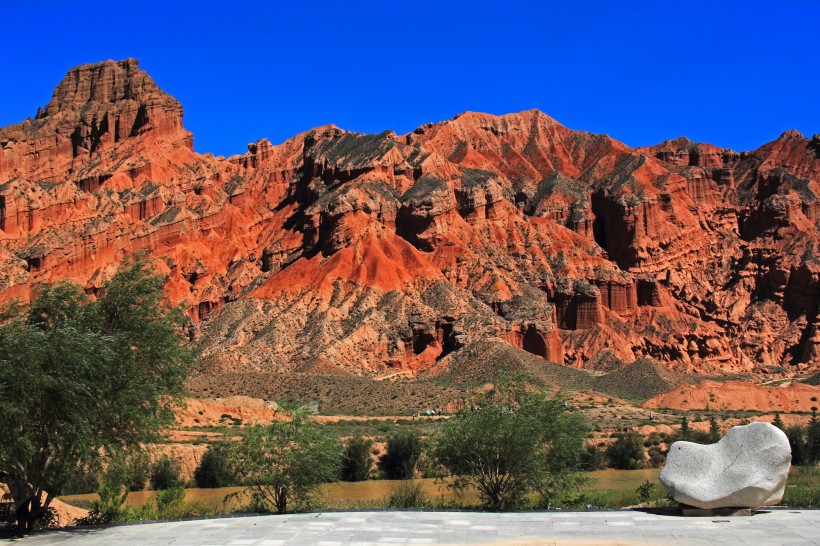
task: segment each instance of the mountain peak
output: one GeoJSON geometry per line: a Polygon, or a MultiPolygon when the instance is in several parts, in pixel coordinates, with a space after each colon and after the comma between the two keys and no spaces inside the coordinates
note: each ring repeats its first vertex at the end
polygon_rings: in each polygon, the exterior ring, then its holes
{"type": "Polygon", "coordinates": [[[81,109],[89,104],[108,104],[126,100],[132,100],[140,102],[149,97],[175,101],[172,97],[162,92],[152,78],[145,72],[140,69],[138,60],[130,58],[119,61],[109,60],[99,63],[81,65],[70,70],[56,88],[51,101],[46,107],[43,117],[54,115],[60,111],[81,109]]]}
{"type": "Polygon", "coordinates": [[[802,133],[796,129],[790,129],[781,134],[778,140],[797,139],[803,139],[804,137],[802,133]]]}
{"type": "Polygon", "coordinates": [[[0,139],[9,142],[18,158],[12,165],[0,166],[0,181],[18,177],[54,181],[64,179],[70,171],[126,139],[148,135],[192,149],[192,137],[182,126],[182,106],[175,98],[161,90],[156,83],[145,71],[141,70],[137,59],[129,58],[119,61],[108,60],[98,63],[81,65],[71,69],[55,89],[51,100],[44,109],[39,109],[35,120],[27,120],[16,125],[0,128],[0,139]]]}

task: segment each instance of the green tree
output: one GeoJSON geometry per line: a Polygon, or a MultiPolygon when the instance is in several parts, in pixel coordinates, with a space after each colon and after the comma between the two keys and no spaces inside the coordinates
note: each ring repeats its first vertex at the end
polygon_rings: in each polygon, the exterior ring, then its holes
{"type": "Polygon", "coordinates": [[[637,432],[631,431],[618,434],[616,441],[609,446],[606,451],[606,458],[612,467],[618,469],[633,470],[643,467],[646,457],[643,445],[643,440],[637,432]]]}
{"type": "Polygon", "coordinates": [[[181,466],[178,460],[170,458],[166,455],[163,455],[151,466],[150,481],[152,489],[157,490],[164,490],[174,488],[182,485],[181,478],[181,466]]]}
{"type": "Polygon", "coordinates": [[[805,463],[812,464],[817,463],[820,459],[820,420],[817,419],[816,410],[813,410],[811,419],[806,430],[806,454],[805,463]]]}
{"type": "Polygon", "coordinates": [[[716,442],[720,440],[722,436],[722,431],[720,426],[716,419],[713,415],[710,419],[709,439],[712,443],[716,442]]]}
{"type": "MultiPolygon", "coordinates": [[[[710,431],[703,431],[691,428],[690,423],[685,414],[681,418],[680,430],[675,437],[675,441],[680,440],[703,444],[715,443],[715,437],[720,438],[721,432],[716,420],[713,427],[712,422],[714,418],[710,419],[710,431]]],[[[697,415],[695,421],[700,421],[700,417],[697,415]]]]}
{"type": "Polygon", "coordinates": [[[128,495],[128,489],[121,483],[125,480],[125,476],[117,470],[112,471],[110,467],[102,479],[98,491],[98,496],[97,500],[93,501],[89,514],[78,521],[82,525],[94,525],[118,521],[121,517],[122,511],[128,495]]]}
{"type": "Polygon", "coordinates": [[[157,509],[157,516],[161,518],[173,517],[181,512],[184,504],[185,494],[185,488],[180,484],[167,488],[163,488],[158,490],[154,498],[157,509]]]}
{"type": "Polygon", "coordinates": [[[682,440],[688,440],[690,435],[690,431],[689,422],[685,414],[681,417],[681,421],[679,437],[682,440]]]}
{"type": "Polygon", "coordinates": [[[391,436],[388,440],[385,453],[379,459],[378,464],[379,468],[384,474],[387,479],[409,479],[414,476],[417,464],[422,454],[421,438],[415,432],[400,432],[391,436]]]}
{"type": "Polygon", "coordinates": [[[250,493],[252,505],[261,510],[274,510],[280,513],[309,508],[316,501],[320,485],[338,479],[340,472],[343,453],[339,441],[302,411],[297,411],[290,421],[276,422],[267,426],[257,425],[243,429],[242,439],[229,445],[226,450],[235,473],[245,485],[244,492],[250,493]]]}
{"type": "Polygon", "coordinates": [[[363,481],[368,479],[372,465],[372,461],[370,452],[373,445],[372,441],[359,437],[355,437],[348,440],[345,446],[341,475],[343,481],[363,481]]]}
{"type": "Polygon", "coordinates": [[[794,425],[787,428],[785,431],[787,437],[790,445],[792,457],[792,465],[798,466],[802,465],[806,462],[807,456],[806,434],[804,428],[798,425],[794,425]]]}
{"type": "Polygon", "coordinates": [[[538,492],[547,504],[578,484],[577,474],[588,426],[582,414],[568,411],[562,403],[537,394],[519,391],[513,394],[514,402],[487,399],[476,412],[463,411],[443,425],[435,445],[434,458],[454,477],[453,487],[464,490],[468,485],[477,489],[486,507],[497,511],[520,504],[528,492],[538,492]]]}
{"type": "MultiPolygon", "coordinates": [[[[80,520],[81,524],[88,525],[114,522],[121,520],[125,510],[124,506],[130,489],[135,479],[135,467],[140,466],[147,460],[147,456],[143,451],[127,452],[119,451],[108,455],[101,465],[105,469],[97,469],[100,480],[98,491],[98,499],[94,501],[89,514],[80,520]]],[[[144,488],[145,480],[144,478],[139,489],[144,488]]]]}
{"type": "Polygon", "coordinates": [[[586,444],[580,456],[580,464],[579,469],[586,471],[594,471],[603,468],[603,455],[600,449],[596,446],[592,444],[586,444]]]}
{"type": "Polygon", "coordinates": [[[163,278],[153,273],[148,262],[136,258],[120,269],[92,303],[80,287],[66,283],[38,287],[28,308],[19,305],[6,308],[0,328],[0,432],[0,465],[28,480],[35,487],[34,517],[45,509],[77,472],[90,467],[105,454],[136,447],[155,438],[157,432],[173,420],[173,410],[181,401],[185,380],[194,358],[181,329],[187,320],[179,309],[171,307],[163,291],[163,278]]]}
{"type": "Polygon", "coordinates": [[[779,413],[776,413],[775,417],[772,424],[781,430],[785,431],[785,426],[779,413]]]}
{"type": "Polygon", "coordinates": [[[146,489],[146,484],[150,481],[151,467],[150,458],[146,452],[140,450],[133,454],[128,460],[127,466],[128,472],[127,488],[131,491],[140,491],[146,489]]]}
{"type": "Polygon", "coordinates": [[[219,488],[234,484],[236,478],[229,463],[225,445],[221,444],[215,444],[210,446],[203,455],[197,468],[194,473],[194,477],[197,487],[204,488],[219,488]]]}

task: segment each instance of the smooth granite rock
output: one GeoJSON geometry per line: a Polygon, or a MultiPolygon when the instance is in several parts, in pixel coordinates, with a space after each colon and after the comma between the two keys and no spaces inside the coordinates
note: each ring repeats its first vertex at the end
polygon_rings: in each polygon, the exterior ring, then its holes
{"type": "Polygon", "coordinates": [[[702,445],[684,441],[672,443],[659,479],[674,499],[681,503],[703,509],[736,507],[741,508],[754,508],[778,503],[783,496],[791,460],[791,449],[785,433],[769,423],[755,422],[747,425],[732,427],[719,442],[709,445],[702,445]]]}

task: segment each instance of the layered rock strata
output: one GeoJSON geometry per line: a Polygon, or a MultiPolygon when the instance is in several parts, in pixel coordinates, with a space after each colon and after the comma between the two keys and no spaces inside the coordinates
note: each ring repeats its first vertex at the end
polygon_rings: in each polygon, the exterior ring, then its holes
{"type": "Polygon", "coordinates": [[[427,124],[406,135],[352,133],[328,124],[275,145],[264,139],[249,145],[246,154],[225,158],[194,152],[192,135],[183,128],[182,107],[130,59],[77,67],[57,86],[52,101],[33,118],[0,131],[0,300],[28,299],[38,283],[69,279],[98,292],[125,256],[141,251],[155,257],[172,302],[184,304],[196,325],[190,331],[202,350],[204,370],[310,371],[319,373],[410,374],[435,366],[477,339],[498,339],[553,362],[595,369],[607,353],[609,365],[649,356],[681,371],[802,373],[820,368],[818,228],[819,141],[790,132],[755,151],[740,153],[678,139],[634,150],[608,137],[570,130],[537,110],[499,116],[468,112],[441,123],[427,124]]]}

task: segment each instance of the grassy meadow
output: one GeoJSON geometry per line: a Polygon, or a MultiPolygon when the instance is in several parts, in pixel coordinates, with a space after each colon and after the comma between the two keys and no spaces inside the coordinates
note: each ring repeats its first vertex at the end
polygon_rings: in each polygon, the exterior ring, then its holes
{"type": "MultiPolygon", "coordinates": [[[[637,505],[641,502],[637,490],[639,486],[648,480],[652,485],[649,495],[649,505],[669,506],[666,493],[657,479],[659,469],[647,468],[636,470],[618,470],[608,469],[586,473],[590,483],[583,487],[580,495],[569,508],[618,508],[637,505]]],[[[396,491],[405,483],[399,480],[370,480],[359,482],[336,482],[323,486],[324,501],[320,508],[341,510],[358,509],[380,509],[395,506],[396,491]]],[[[188,488],[185,493],[186,515],[209,515],[244,511],[248,499],[239,494],[241,487],[226,487],[211,489],[188,488]]],[[[466,491],[463,496],[458,496],[448,486],[447,480],[424,478],[412,481],[420,488],[421,494],[418,498],[419,507],[465,509],[474,509],[479,506],[478,497],[475,491],[466,491]]],[[[816,467],[792,467],[782,506],[813,507],[820,506],[820,470],[816,467]]],[[[137,508],[154,501],[155,491],[130,492],[125,505],[137,508]]],[[[59,497],[64,502],[87,509],[99,497],[94,493],[59,497]]]]}

